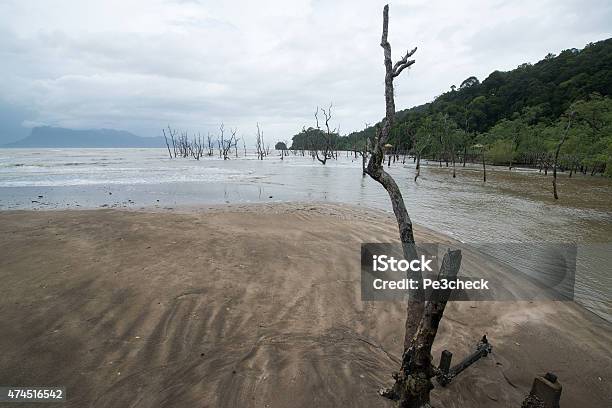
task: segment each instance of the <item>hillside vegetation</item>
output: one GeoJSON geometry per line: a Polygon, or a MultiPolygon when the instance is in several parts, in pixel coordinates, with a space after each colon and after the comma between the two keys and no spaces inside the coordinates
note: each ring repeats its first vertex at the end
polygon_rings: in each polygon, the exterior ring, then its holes
{"type": "MultiPolygon", "coordinates": [[[[546,169],[551,166],[557,145],[566,132],[567,137],[560,151],[559,164],[561,169],[612,175],[612,103],[609,97],[612,87],[612,38],[588,45],[583,50],[569,49],[557,55],[550,54],[535,64],[523,64],[508,72],[495,71],[482,81],[472,75],[429,103],[398,112],[389,153],[407,153],[447,162],[462,162],[478,160],[484,155],[486,162],[497,164],[532,166],[546,169]]],[[[339,150],[364,150],[366,138],[374,136],[376,125],[346,136],[332,135],[334,147],[339,150]]],[[[323,131],[310,128],[293,137],[293,149],[316,149],[323,139],[323,131]]]]}

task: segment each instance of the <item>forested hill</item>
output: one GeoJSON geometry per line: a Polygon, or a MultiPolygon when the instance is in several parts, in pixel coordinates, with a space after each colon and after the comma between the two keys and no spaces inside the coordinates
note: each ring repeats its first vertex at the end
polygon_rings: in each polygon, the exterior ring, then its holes
{"type": "Polygon", "coordinates": [[[608,96],[612,91],[612,38],[595,43],[591,43],[581,50],[573,49],[565,50],[558,55],[548,54],[544,59],[533,65],[526,63],[509,72],[493,71],[482,83],[476,77],[469,77],[460,84],[458,88],[454,88],[438,97],[433,103],[397,113],[402,118],[408,111],[434,113],[439,112],[446,113],[461,126],[465,126],[466,113],[470,129],[479,132],[485,132],[502,119],[512,119],[516,113],[520,113],[529,107],[537,107],[541,119],[556,120],[575,100],[586,99],[593,92],[608,96]]]}
{"type": "MultiPolygon", "coordinates": [[[[450,155],[456,157],[469,156],[469,150],[475,146],[485,149],[487,160],[496,163],[511,162],[541,166],[557,143],[571,113],[573,120],[568,141],[561,152],[566,167],[578,168],[591,166],[596,172],[612,172],[612,106],[609,96],[612,90],[612,38],[589,44],[583,49],[568,49],[557,55],[550,54],[535,64],[526,63],[508,72],[494,71],[481,82],[473,75],[429,103],[398,112],[390,143],[398,150],[411,151],[418,150],[425,156],[448,160],[450,155]]],[[[363,143],[365,136],[373,134],[374,126],[337,139],[338,148],[348,148],[363,143]]]]}

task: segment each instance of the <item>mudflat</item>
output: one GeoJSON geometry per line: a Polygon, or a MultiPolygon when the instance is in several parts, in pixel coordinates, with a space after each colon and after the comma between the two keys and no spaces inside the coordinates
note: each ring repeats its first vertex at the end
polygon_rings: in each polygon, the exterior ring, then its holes
{"type": "MultiPolygon", "coordinates": [[[[399,367],[403,343],[405,308],[402,303],[360,301],[360,243],[397,241],[397,226],[388,214],[346,206],[299,204],[277,204],[193,209],[189,211],[130,211],[108,210],[59,211],[0,211],[0,384],[16,386],[66,386],[68,399],[61,407],[390,407],[394,405],[377,394],[378,388],[392,384],[391,373],[399,367]]],[[[479,338],[486,332],[494,348],[493,354],[477,362],[445,388],[437,386],[432,395],[434,405],[442,407],[519,407],[535,376],[552,370],[563,384],[562,407],[608,407],[612,398],[612,325],[572,302],[453,302],[448,305],[433,351],[435,362],[443,349],[450,349],[458,360],[473,350],[479,338]]],[[[482,259],[463,259],[467,263],[476,263],[491,275],[505,272],[484,254],[482,259]]],[[[453,243],[448,238],[417,226],[416,240],[453,243]]]]}

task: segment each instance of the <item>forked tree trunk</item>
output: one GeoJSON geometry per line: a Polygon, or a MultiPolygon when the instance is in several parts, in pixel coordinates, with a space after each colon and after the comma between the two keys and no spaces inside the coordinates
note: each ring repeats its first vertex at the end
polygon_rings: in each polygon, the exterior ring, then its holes
{"type": "MultiPolygon", "coordinates": [[[[408,408],[424,408],[429,406],[429,393],[433,386],[431,379],[435,375],[435,370],[431,363],[431,350],[446,303],[445,299],[425,302],[420,295],[408,300],[405,327],[403,362],[399,373],[395,375],[396,383],[385,395],[400,401],[400,406],[408,408]]],[[[403,58],[393,65],[391,57],[391,47],[387,39],[388,33],[388,4],[383,9],[383,28],[381,46],[384,50],[386,114],[374,137],[372,153],[366,170],[368,175],[381,184],[388,193],[396,219],[405,259],[416,259],[416,251],[412,223],[405,206],[401,192],[395,181],[383,168],[384,156],[384,146],[388,141],[395,117],[395,109],[393,80],[406,68],[412,65],[416,61],[408,59],[416,52],[416,48],[407,52],[403,58]]],[[[461,258],[460,251],[448,252],[442,263],[441,273],[452,275],[457,273],[461,258]]]]}

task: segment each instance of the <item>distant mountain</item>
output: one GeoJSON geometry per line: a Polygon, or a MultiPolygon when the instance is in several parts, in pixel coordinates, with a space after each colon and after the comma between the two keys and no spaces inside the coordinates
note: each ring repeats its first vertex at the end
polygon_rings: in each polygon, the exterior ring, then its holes
{"type": "Polygon", "coordinates": [[[21,140],[1,146],[3,147],[20,148],[97,148],[158,147],[165,147],[165,143],[162,137],[143,137],[137,136],[129,132],[109,129],[76,130],[57,127],[44,126],[33,128],[29,136],[21,140]]]}

